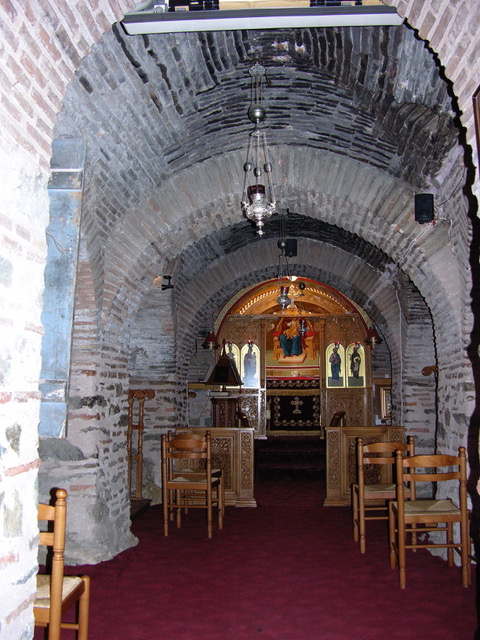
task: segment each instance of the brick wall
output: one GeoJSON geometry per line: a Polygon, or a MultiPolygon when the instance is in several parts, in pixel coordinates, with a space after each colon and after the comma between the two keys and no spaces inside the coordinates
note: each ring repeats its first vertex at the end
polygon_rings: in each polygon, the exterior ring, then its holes
{"type": "MultiPolygon", "coordinates": [[[[417,0],[386,0],[385,4],[395,7],[400,15],[406,18],[410,25],[418,30],[420,37],[425,40],[437,55],[448,79],[452,82],[460,111],[462,123],[467,132],[467,140],[474,154],[474,164],[479,167],[475,136],[475,130],[472,97],[479,86],[478,65],[480,50],[477,25],[480,19],[480,7],[475,0],[428,0],[424,2],[417,0]]],[[[475,192],[478,198],[480,192],[477,172],[477,182],[475,192]]]]}

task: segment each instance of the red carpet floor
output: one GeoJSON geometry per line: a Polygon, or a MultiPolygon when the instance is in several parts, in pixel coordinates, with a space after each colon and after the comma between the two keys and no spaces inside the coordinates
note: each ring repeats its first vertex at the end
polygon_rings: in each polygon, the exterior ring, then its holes
{"type": "MultiPolygon", "coordinates": [[[[459,570],[422,551],[408,558],[406,590],[399,590],[397,572],[389,569],[385,522],[370,523],[367,534],[367,553],[362,556],[352,538],[350,508],[322,508],[322,488],[317,479],[307,478],[301,481],[286,476],[259,482],[256,491],[258,508],[227,508],[224,531],[214,530],[213,540],[207,540],[203,511],[191,511],[179,531],[174,526],[168,539],[162,533],[161,507],[152,507],[134,522],[133,529],[140,543],[110,561],[93,566],[68,568],[70,573],[85,572],[92,576],[91,621],[90,640],[377,640],[472,640],[476,627],[474,584],[468,589],[462,588],[459,570]]],[[[73,632],[66,631],[62,637],[71,638],[73,632]]]]}

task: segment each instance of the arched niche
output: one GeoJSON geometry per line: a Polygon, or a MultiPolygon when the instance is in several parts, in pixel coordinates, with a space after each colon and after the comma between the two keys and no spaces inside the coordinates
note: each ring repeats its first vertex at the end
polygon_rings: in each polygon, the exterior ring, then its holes
{"type": "MultiPolygon", "coordinates": [[[[376,424],[375,390],[373,385],[372,364],[375,354],[366,343],[372,324],[366,313],[350,299],[334,288],[309,278],[290,276],[267,280],[239,291],[222,308],[215,319],[214,327],[218,344],[235,354],[236,363],[241,375],[245,376],[244,358],[247,353],[254,355],[256,376],[255,385],[250,381],[241,389],[229,389],[230,395],[236,396],[257,436],[288,434],[320,434],[336,412],[341,410],[346,412],[352,425],[376,424]],[[343,370],[342,384],[332,384],[330,357],[335,348],[340,349],[343,370]],[[354,375],[350,365],[355,353],[360,353],[358,375],[354,375]]],[[[382,358],[386,379],[390,376],[390,360],[382,358]]],[[[196,393],[202,388],[205,394],[217,391],[199,383],[196,393]]],[[[188,414],[195,420],[191,410],[188,414]]]]}

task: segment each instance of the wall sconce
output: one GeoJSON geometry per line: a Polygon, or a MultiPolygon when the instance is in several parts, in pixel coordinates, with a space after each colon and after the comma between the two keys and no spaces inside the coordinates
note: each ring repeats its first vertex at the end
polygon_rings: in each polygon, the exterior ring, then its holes
{"type": "Polygon", "coordinates": [[[164,282],[165,281],[166,281],[161,287],[162,291],[175,288],[174,287],[174,286],[175,285],[171,284],[171,280],[172,276],[168,275],[163,275],[164,282]]]}
{"type": "Polygon", "coordinates": [[[373,350],[376,344],[378,344],[382,343],[382,340],[374,327],[369,327],[371,328],[367,328],[366,344],[370,346],[372,350],[373,350]]]}
{"type": "Polygon", "coordinates": [[[207,336],[203,344],[203,348],[210,351],[213,351],[217,349],[219,345],[218,344],[215,333],[212,331],[210,331],[207,336]]]}
{"type": "Polygon", "coordinates": [[[422,375],[427,376],[432,375],[432,373],[436,376],[438,372],[437,367],[436,365],[429,365],[431,366],[427,366],[422,369],[422,375]]]}

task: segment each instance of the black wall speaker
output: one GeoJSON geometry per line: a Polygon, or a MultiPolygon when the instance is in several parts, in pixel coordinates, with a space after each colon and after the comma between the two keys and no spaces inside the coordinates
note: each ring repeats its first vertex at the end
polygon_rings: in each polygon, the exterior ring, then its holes
{"type": "Polygon", "coordinates": [[[297,255],[297,240],[295,239],[286,239],[285,248],[285,255],[288,257],[296,257],[297,255]]]}
{"type": "Polygon", "coordinates": [[[432,222],[434,219],[434,198],[433,194],[425,193],[421,194],[415,194],[415,220],[421,224],[432,222]]]}

